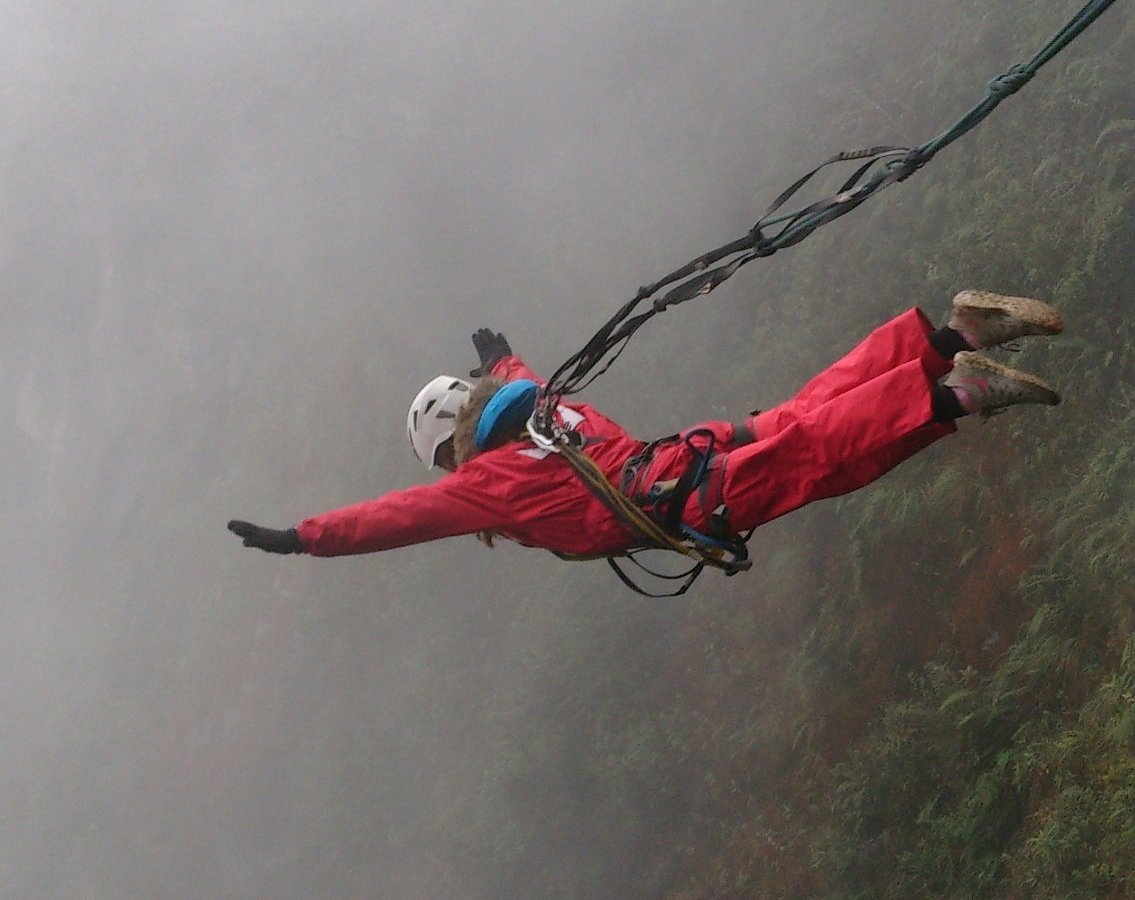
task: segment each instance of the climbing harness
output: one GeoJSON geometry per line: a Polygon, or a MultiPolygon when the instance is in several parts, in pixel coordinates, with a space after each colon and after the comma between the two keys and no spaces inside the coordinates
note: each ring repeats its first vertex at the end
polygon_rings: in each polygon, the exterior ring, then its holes
{"type": "Polygon", "coordinates": [[[751,567],[744,538],[730,537],[723,527],[717,535],[703,535],[681,523],[681,513],[690,494],[699,487],[708,470],[712,454],[712,433],[704,429],[655,441],[623,466],[622,490],[612,484],[583,448],[581,435],[560,428],[556,437],[550,440],[543,434],[535,431],[530,419],[528,432],[538,446],[559,453],[581,480],[637,539],[635,547],[619,553],[582,556],[557,553],[561,558],[573,560],[605,559],[621,580],[634,591],[648,597],[673,597],[683,595],[707,566],[731,575],[751,567]],[[649,462],[657,445],[676,440],[685,440],[694,451],[694,459],[680,478],[651,490],[638,502],[629,489],[639,470],[649,462]],[[650,569],[636,558],[644,552],[656,549],[672,550],[695,561],[693,566],[682,573],[666,574],[650,569]],[[666,580],[683,580],[674,592],[663,594],[650,593],[639,586],[618,566],[618,559],[625,559],[654,577],[666,580]],[[710,441],[703,451],[688,442],[696,434],[709,435],[710,441]]]}
{"type": "MultiPolygon", "coordinates": [[[[540,391],[526,429],[540,448],[561,454],[584,482],[632,532],[642,536],[644,547],[665,547],[697,560],[693,568],[679,576],[652,575],[687,579],[674,594],[649,594],[631,582],[609,556],[608,561],[626,585],[648,596],[677,596],[684,592],[707,565],[733,574],[750,566],[744,545],[750,535],[723,542],[712,536],[692,534],[675,521],[660,523],[611,483],[579,446],[578,435],[556,423],[555,411],[564,396],[578,393],[611,367],[636,331],[657,313],[711,292],[747,263],[799,243],[821,226],[850,212],[882,189],[905,180],[928,163],[939,151],[981,123],[1004,99],[1020,90],[1036,72],[1096,20],[1115,0],[1090,0],[1028,63],[1016,64],[988,83],[985,96],[948,130],[918,147],[882,146],[837,153],[795,181],[772,202],[761,219],[744,236],[700,256],[656,282],[642,287],[583,347],[564,362],[540,391]],[[779,211],[810,180],[828,166],[852,162],[859,164],[834,195],[790,212],[779,211]],[[650,298],[650,308],[635,314],[636,307],[650,298]],[[654,296],[668,286],[666,294],[654,296]]],[[[668,507],[680,519],[680,497],[672,497],[668,507]]]]}

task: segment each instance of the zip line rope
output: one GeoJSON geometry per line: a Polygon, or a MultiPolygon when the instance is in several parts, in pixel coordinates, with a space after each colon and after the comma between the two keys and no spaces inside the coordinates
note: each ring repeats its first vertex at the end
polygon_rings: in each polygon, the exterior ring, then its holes
{"type": "Polygon", "coordinates": [[[712,291],[747,263],[802,241],[819,227],[855,209],[875,193],[914,174],[944,148],[981,123],[1004,99],[1020,90],[1038,70],[1098,18],[1115,0],[1091,0],[1026,64],[1016,64],[987,84],[986,96],[947,131],[918,147],[881,146],[838,153],[801,177],[777,197],[749,233],[695,259],[656,282],[643,287],[581,349],[560,366],[542,389],[526,429],[537,445],[561,454],[584,483],[640,541],[640,547],[617,556],[631,561],[654,577],[684,580],[674,592],[654,595],[635,584],[610,555],[606,560],[626,586],[648,597],[673,597],[683,595],[706,565],[731,575],[750,567],[745,545],[751,532],[723,547],[696,536],[670,532],[611,483],[578,443],[578,436],[556,423],[555,409],[562,397],[580,392],[615,363],[636,331],[657,313],[712,291]],[[856,169],[833,196],[787,213],[779,211],[807,182],[829,165],[858,162],[856,169]],[[693,567],[677,576],[662,575],[634,560],[639,549],[670,549],[695,560],[693,567]],[[635,308],[650,298],[648,309],[635,314],[635,308]],[[654,296],[669,286],[665,295],[654,296]]]}
{"type": "Polygon", "coordinates": [[[765,214],[746,235],[696,258],[655,283],[642,287],[586,344],[559,367],[541,391],[532,425],[549,440],[557,443],[562,437],[554,422],[554,409],[562,397],[580,392],[611,367],[636,331],[657,313],[712,291],[747,263],[800,242],[819,227],[849,212],[879,191],[914,174],[944,148],[981,123],[1004,100],[1022,88],[1044,64],[1075,39],[1109,7],[1115,0],[1090,0],[1028,63],[1016,64],[988,83],[985,97],[948,130],[918,147],[879,146],[861,150],[837,153],[797,180],[771,203],[765,214]],[[830,165],[859,161],[859,166],[834,195],[790,212],[779,212],[782,206],[819,172],[830,165]],[[650,308],[632,315],[636,307],[652,297],[650,308]],[[669,285],[676,285],[660,297],[653,296],[669,285]]]}

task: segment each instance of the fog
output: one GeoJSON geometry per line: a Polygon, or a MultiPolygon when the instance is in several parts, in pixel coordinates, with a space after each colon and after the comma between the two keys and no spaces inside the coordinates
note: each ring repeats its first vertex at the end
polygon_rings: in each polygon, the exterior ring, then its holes
{"type": "MultiPolygon", "coordinates": [[[[0,102],[3,112],[0,248],[0,462],[4,500],[0,640],[5,730],[0,762],[0,895],[15,897],[428,897],[457,874],[446,788],[494,760],[488,740],[471,727],[479,684],[465,683],[470,659],[510,645],[518,655],[492,690],[521,697],[572,665],[536,611],[516,624],[502,609],[556,610],[564,564],[508,546],[490,557],[470,539],[352,560],[280,559],[242,549],[223,526],[233,516],[283,528],[310,514],[426,478],[405,445],[404,409],[418,387],[439,371],[462,373],[476,363],[468,335],[483,324],[503,331],[534,368],[550,372],[641,285],[746,229],[799,170],[768,170],[769,148],[799,143],[803,166],[865,135],[824,132],[813,118],[828,85],[807,77],[818,35],[840,23],[816,3],[646,3],[386,2],[216,2],[9,0],[0,4],[0,102]]],[[[631,350],[590,397],[644,437],[705,414],[704,373],[670,378],[651,407],[624,397],[651,356],[631,350]]],[[[744,413],[750,400],[735,391],[712,402],[744,413]]],[[[692,329],[697,317],[672,312],[668,327],[692,329]]],[[[751,285],[721,289],[725,305],[751,285]]],[[[884,132],[887,141],[928,137],[884,132]]],[[[618,594],[600,567],[603,592],[618,594]]]]}

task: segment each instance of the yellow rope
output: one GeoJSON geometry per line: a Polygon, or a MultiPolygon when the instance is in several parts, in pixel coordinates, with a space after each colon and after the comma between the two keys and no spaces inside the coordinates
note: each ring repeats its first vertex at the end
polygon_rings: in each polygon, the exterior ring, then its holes
{"type": "Polygon", "coordinates": [[[623,523],[647,539],[649,543],[661,548],[672,550],[697,561],[725,571],[736,571],[739,567],[736,562],[725,559],[721,550],[696,543],[689,544],[668,533],[648,514],[632,500],[614,487],[592,459],[572,444],[564,441],[556,443],[556,449],[591,490],[598,495],[623,523]]]}

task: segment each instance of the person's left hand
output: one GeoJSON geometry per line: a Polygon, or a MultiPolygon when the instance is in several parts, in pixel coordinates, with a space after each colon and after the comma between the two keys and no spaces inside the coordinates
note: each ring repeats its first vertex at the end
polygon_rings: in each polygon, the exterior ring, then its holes
{"type": "Polygon", "coordinates": [[[245,547],[257,548],[268,552],[280,554],[293,554],[305,552],[295,528],[281,530],[266,528],[245,521],[233,520],[228,522],[227,528],[241,538],[245,547]]]}
{"type": "Polygon", "coordinates": [[[512,355],[512,350],[505,336],[488,328],[481,328],[472,335],[472,341],[479,358],[480,366],[470,371],[470,377],[478,378],[490,374],[493,365],[501,359],[512,355]]]}

